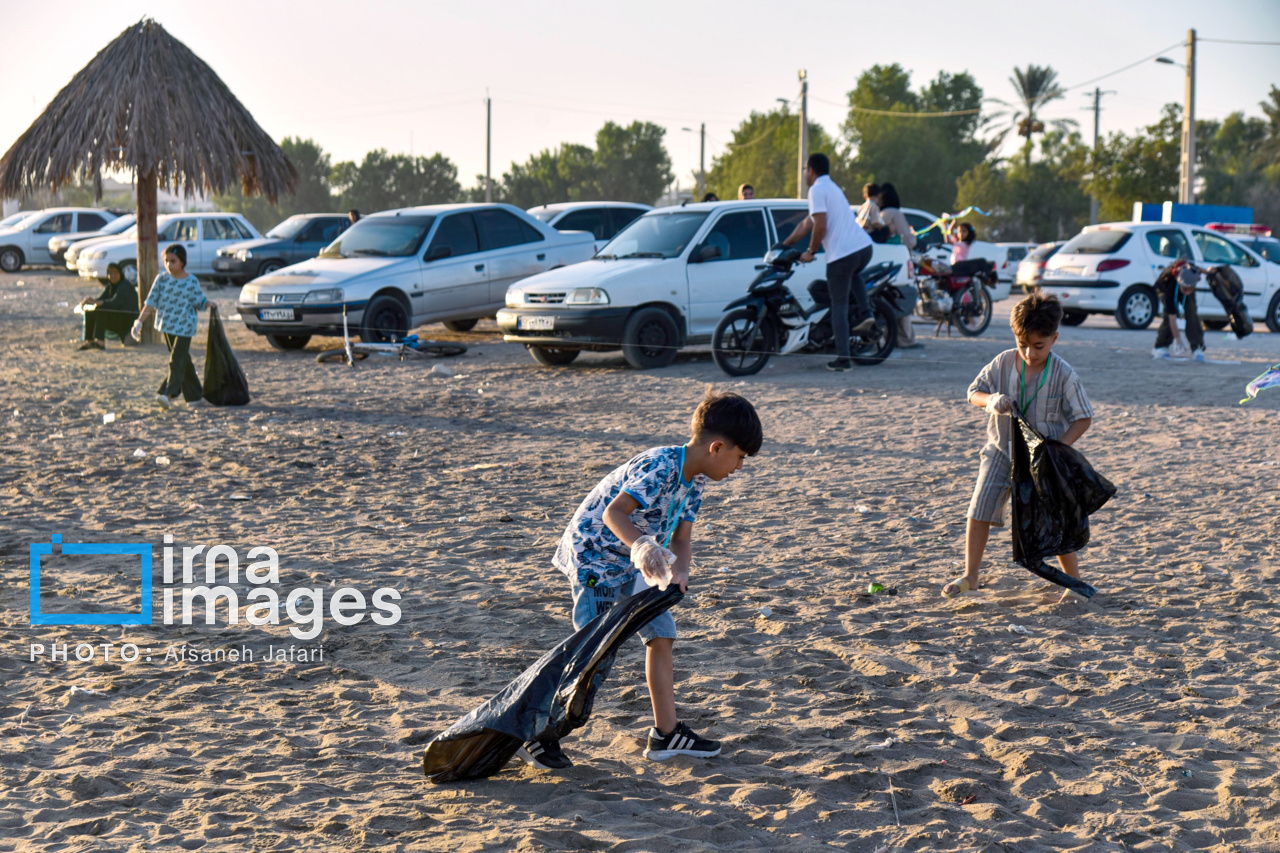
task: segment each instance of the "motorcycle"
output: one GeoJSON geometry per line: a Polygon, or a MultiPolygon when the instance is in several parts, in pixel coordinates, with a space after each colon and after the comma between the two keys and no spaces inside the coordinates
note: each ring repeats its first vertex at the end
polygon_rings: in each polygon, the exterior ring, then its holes
{"type": "MultiPolygon", "coordinates": [[[[758,373],[774,355],[796,353],[835,353],[835,342],[830,313],[831,306],[827,282],[821,279],[811,282],[808,289],[813,305],[806,309],[786,285],[804,249],[775,246],[765,256],[761,271],[750,285],[746,296],[729,304],[712,337],[712,356],[716,364],[729,376],[744,376],[758,373]]],[[[863,270],[854,285],[865,287],[875,323],[870,330],[850,336],[850,356],[856,364],[876,365],[888,358],[897,343],[897,319],[910,313],[914,296],[902,292],[891,283],[902,265],[884,262],[863,270]]]]}
{"type": "Polygon", "coordinates": [[[919,262],[917,284],[919,292],[919,301],[915,309],[918,316],[937,321],[939,329],[944,322],[948,323],[948,335],[953,325],[963,336],[976,336],[982,334],[989,325],[992,315],[992,300],[987,288],[995,286],[997,280],[994,266],[988,261],[962,261],[953,267],[945,262],[925,257],[919,262]]]}

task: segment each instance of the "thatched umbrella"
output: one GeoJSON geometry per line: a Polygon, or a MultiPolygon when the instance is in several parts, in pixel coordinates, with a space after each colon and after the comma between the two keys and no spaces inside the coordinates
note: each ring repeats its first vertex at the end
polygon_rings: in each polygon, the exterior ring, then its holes
{"type": "Polygon", "coordinates": [[[153,20],[145,18],[112,41],[58,93],[44,112],[0,160],[0,197],[12,197],[44,187],[55,189],[74,180],[92,180],[100,198],[102,170],[132,171],[137,183],[138,297],[144,302],[158,269],[156,220],[158,184],[189,195],[197,191],[221,194],[239,182],[245,194],[263,194],[274,203],[279,194],[295,192],[297,176],[292,163],[207,64],[153,20]]]}

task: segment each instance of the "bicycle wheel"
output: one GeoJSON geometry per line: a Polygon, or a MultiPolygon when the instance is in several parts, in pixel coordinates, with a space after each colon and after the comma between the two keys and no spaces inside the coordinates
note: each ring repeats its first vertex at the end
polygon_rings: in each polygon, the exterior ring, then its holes
{"type": "MultiPolygon", "coordinates": [[[[317,363],[346,363],[346,352],[345,348],[337,348],[320,352],[316,357],[317,363]]],[[[353,347],[352,356],[354,360],[359,361],[366,359],[370,353],[353,347]]]]}
{"type": "Polygon", "coordinates": [[[411,348],[406,346],[401,355],[401,359],[437,358],[458,356],[464,354],[467,350],[466,345],[457,343],[427,340],[420,340],[411,348]]]}

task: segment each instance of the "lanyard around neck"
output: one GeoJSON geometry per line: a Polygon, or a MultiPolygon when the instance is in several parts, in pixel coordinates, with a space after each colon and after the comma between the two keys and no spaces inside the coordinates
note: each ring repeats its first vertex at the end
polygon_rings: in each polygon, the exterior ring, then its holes
{"type": "Polygon", "coordinates": [[[1026,368],[1026,361],[1022,359],[1020,395],[1019,396],[1019,405],[1020,413],[1025,417],[1029,409],[1043,387],[1047,378],[1052,359],[1052,354],[1050,353],[1047,360],[1041,375],[1040,382],[1031,398],[1024,403],[1026,388],[1025,376],[1026,368]]]}
{"type": "MultiPolygon", "coordinates": [[[[693,487],[691,483],[677,510],[672,514],[671,509],[677,507],[673,495],[666,518],[664,520],[664,525],[667,529],[666,537],[662,547],[668,547],[673,537],[675,530],[681,519],[693,487]]],[[[681,445],[680,452],[679,465],[677,475],[678,479],[677,491],[684,482],[683,469],[686,453],[686,447],[681,445]]]]}

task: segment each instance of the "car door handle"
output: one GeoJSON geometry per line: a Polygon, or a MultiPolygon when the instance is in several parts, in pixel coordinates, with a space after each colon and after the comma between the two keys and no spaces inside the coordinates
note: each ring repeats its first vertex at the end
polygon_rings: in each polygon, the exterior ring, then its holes
{"type": "Polygon", "coordinates": [[[483,271],[485,266],[482,262],[481,264],[476,264],[475,266],[475,270],[478,271],[483,271]]]}
{"type": "Polygon", "coordinates": [[[538,261],[543,261],[546,257],[546,253],[538,253],[536,257],[538,261]]]}

